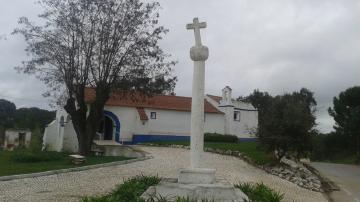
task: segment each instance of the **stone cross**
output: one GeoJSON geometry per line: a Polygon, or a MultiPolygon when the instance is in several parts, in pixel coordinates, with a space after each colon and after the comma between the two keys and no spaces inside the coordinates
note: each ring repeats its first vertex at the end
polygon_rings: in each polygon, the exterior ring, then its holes
{"type": "Polygon", "coordinates": [[[205,78],[205,60],[208,58],[209,52],[208,48],[201,43],[200,29],[206,27],[206,22],[199,23],[198,18],[194,18],[192,24],[185,25],[187,29],[193,29],[195,36],[195,46],[191,47],[190,52],[190,56],[194,63],[193,81],[192,88],[192,94],[191,117],[191,127],[190,156],[191,168],[200,168],[200,162],[202,158],[204,143],[204,102],[205,94],[204,96],[205,78]]]}
{"type": "Polygon", "coordinates": [[[202,45],[201,41],[200,30],[202,28],[206,28],[207,25],[206,22],[202,22],[200,23],[198,19],[199,18],[194,18],[192,24],[187,24],[186,27],[188,29],[194,29],[195,38],[195,42],[196,46],[200,46],[202,45]]]}

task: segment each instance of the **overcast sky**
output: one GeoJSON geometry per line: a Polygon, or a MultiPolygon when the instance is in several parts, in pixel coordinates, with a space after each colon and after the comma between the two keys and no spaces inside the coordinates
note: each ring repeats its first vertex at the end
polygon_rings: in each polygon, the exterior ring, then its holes
{"type": "MultiPolygon", "coordinates": [[[[317,121],[322,132],[332,131],[333,119],[327,115],[327,108],[332,105],[332,99],[345,89],[360,84],[360,3],[356,0],[280,0],[276,1],[260,0],[161,0],[160,23],[170,30],[161,43],[162,47],[179,63],[174,68],[179,80],[175,91],[178,95],[191,96],[192,63],[189,57],[189,49],[194,43],[193,32],[185,29],[185,25],[191,22],[194,16],[199,17],[200,21],[207,21],[208,27],[201,31],[203,43],[210,48],[210,56],[206,63],[206,93],[220,95],[223,87],[227,85],[231,86],[233,90],[233,97],[247,95],[255,89],[269,92],[274,95],[293,91],[305,87],[315,92],[315,96],[318,103],[317,121]]],[[[17,73],[13,68],[21,63],[27,57],[24,51],[25,43],[22,37],[9,34],[17,25],[17,21],[20,16],[27,16],[36,22],[37,14],[41,13],[41,8],[31,0],[10,0],[2,2],[0,9],[0,97],[13,101],[18,107],[29,106],[48,108],[49,101],[41,96],[46,87],[39,81],[30,76],[17,73]]]]}

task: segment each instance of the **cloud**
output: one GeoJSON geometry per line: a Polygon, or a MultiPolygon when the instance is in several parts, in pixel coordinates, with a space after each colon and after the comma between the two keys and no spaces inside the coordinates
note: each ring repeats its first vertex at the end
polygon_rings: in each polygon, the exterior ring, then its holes
{"type": "Polygon", "coordinates": [[[161,1],[163,8],[161,22],[170,28],[170,32],[163,43],[165,48],[179,59],[179,63],[176,68],[179,81],[176,89],[178,93],[190,95],[192,71],[192,66],[188,52],[193,43],[192,33],[186,30],[184,26],[195,16],[199,16],[200,20],[206,20],[209,28],[202,30],[203,42],[210,48],[210,56],[207,62],[206,71],[206,91],[211,93],[218,94],[223,86],[230,85],[234,90],[235,96],[246,95],[257,88],[275,94],[294,91],[306,87],[315,92],[315,96],[318,102],[317,120],[319,129],[326,132],[332,130],[333,120],[327,113],[327,108],[332,105],[332,98],[347,88],[359,84],[357,77],[360,73],[359,63],[360,43],[359,37],[360,31],[360,9],[357,1],[238,1],[165,1],[161,1]]]}
{"type": "MultiPolygon", "coordinates": [[[[178,63],[175,68],[175,73],[179,79],[176,89],[176,94],[190,96],[192,79],[193,65],[189,57],[189,49],[194,43],[193,32],[185,29],[185,25],[191,22],[195,16],[209,24],[207,28],[201,31],[204,44],[209,47],[210,55],[206,63],[206,93],[219,94],[221,90],[226,84],[232,87],[234,96],[247,95],[255,89],[266,91],[276,94],[298,90],[302,87],[306,87],[315,92],[315,96],[318,103],[317,119],[320,130],[325,132],[332,130],[333,120],[327,113],[327,108],[332,105],[332,98],[347,88],[359,84],[360,65],[360,3],[355,0],[340,1],[326,0],[281,0],[275,1],[261,0],[257,1],[249,0],[238,1],[234,0],[199,0],[195,1],[189,0],[174,1],[160,0],[162,8],[160,12],[160,23],[170,30],[160,44],[178,63]]],[[[12,69],[27,57],[23,50],[25,46],[24,40],[19,37],[8,35],[16,26],[18,17],[27,16],[34,20],[41,11],[40,7],[27,0],[14,0],[5,2],[0,9],[0,35],[6,35],[8,40],[0,40],[0,93],[25,100],[21,101],[14,100],[17,104],[47,107],[48,101],[40,96],[45,90],[44,84],[27,75],[18,74],[12,69]],[[37,99],[36,103],[25,99],[37,99]]]]}

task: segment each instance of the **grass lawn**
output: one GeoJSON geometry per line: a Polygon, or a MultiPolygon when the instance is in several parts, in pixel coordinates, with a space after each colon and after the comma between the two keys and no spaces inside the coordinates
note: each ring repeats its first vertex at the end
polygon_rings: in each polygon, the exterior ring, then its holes
{"type": "Polygon", "coordinates": [[[125,157],[118,156],[114,157],[106,157],[90,156],[86,158],[86,162],[78,166],[73,165],[70,158],[67,153],[47,152],[39,152],[42,154],[49,154],[50,158],[53,154],[54,158],[55,156],[54,160],[49,160],[43,161],[39,160],[35,162],[26,162],[22,161],[14,160],[14,156],[20,156],[19,151],[0,151],[0,176],[14,175],[46,171],[75,167],[111,162],[116,161],[120,161],[130,159],[125,157]]]}
{"type": "MultiPolygon", "coordinates": [[[[259,148],[259,144],[256,142],[250,142],[228,143],[221,143],[205,142],[205,147],[216,149],[229,150],[234,151],[238,151],[252,159],[254,162],[260,165],[269,164],[267,163],[272,163],[272,159],[270,157],[263,149],[259,148]]],[[[153,142],[154,144],[163,145],[184,145],[188,146],[190,144],[189,141],[156,141],[158,142],[153,142]]]]}
{"type": "Polygon", "coordinates": [[[344,154],[342,155],[337,155],[329,159],[321,160],[316,160],[314,161],[325,162],[332,163],[343,164],[347,164],[360,165],[360,163],[356,156],[357,155],[348,155],[344,154]]]}

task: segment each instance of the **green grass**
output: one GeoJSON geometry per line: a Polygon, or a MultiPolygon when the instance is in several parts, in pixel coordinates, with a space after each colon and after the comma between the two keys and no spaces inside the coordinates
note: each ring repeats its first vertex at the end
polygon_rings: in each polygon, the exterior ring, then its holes
{"type": "Polygon", "coordinates": [[[235,187],[238,188],[244,192],[248,197],[250,202],[281,202],[283,198],[283,194],[280,193],[273,190],[262,183],[253,184],[249,183],[239,183],[241,184],[236,184],[235,187]]]}
{"type": "Polygon", "coordinates": [[[330,158],[321,160],[316,160],[314,161],[319,161],[331,163],[344,164],[348,164],[359,165],[360,163],[359,159],[357,158],[355,154],[337,154],[339,155],[334,155],[330,158]]]}
{"type": "MultiPolygon", "coordinates": [[[[68,168],[105,163],[116,161],[120,161],[130,159],[128,158],[119,156],[115,157],[103,157],[92,156],[86,157],[86,163],[76,166],[71,163],[71,160],[67,153],[49,152],[41,152],[40,157],[33,159],[34,156],[24,157],[21,153],[25,151],[0,151],[0,176],[14,175],[38,172],[68,168]],[[54,157],[52,160],[47,157],[54,157]],[[29,159],[32,159],[32,162],[29,162],[29,159]]],[[[30,151],[26,151],[30,153],[30,151]]]]}
{"type": "MultiPolygon", "coordinates": [[[[264,150],[260,148],[258,143],[256,142],[250,142],[228,143],[219,143],[205,142],[205,147],[209,148],[225,150],[237,151],[241,152],[244,155],[252,159],[255,163],[259,165],[263,165],[268,164],[273,162],[270,156],[264,150]]],[[[157,142],[153,142],[154,144],[167,146],[165,145],[183,145],[188,146],[190,143],[187,141],[159,141],[157,142]]]]}

